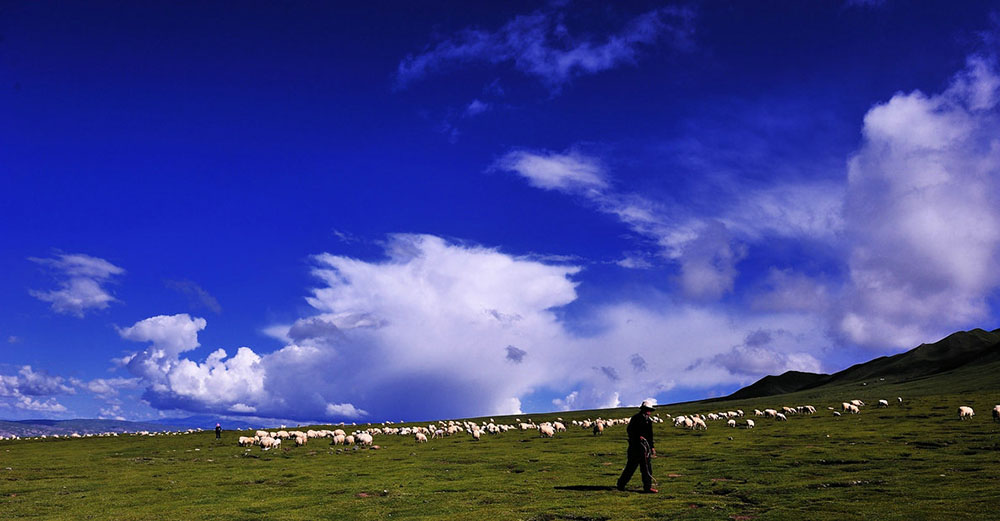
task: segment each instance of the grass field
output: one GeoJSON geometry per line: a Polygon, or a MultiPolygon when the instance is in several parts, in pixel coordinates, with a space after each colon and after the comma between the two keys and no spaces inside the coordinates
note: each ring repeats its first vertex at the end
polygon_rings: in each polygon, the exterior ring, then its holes
{"type": "Polygon", "coordinates": [[[338,450],[326,440],[311,440],[306,446],[265,452],[237,447],[236,438],[246,432],[226,431],[220,444],[211,432],[174,436],[0,441],[0,519],[103,520],[317,520],[419,519],[576,520],[646,519],[821,520],[1000,520],[1000,424],[992,421],[989,410],[1000,401],[1000,378],[994,366],[901,384],[877,382],[736,402],[692,403],[661,407],[659,415],[814,404],[819,410],[815,416],[792,416],[787,423],[755,417],[756,429],[733,429],[714,421],[705,432],[684,431],[664,422],[655,426],[659,457],[652,463],[660,494],[641,494],[638,472],[626,493],[612,489],[625,461],[625,427],[616,425],[598,437],[568,424],[572,419],[630,416],[630,409],[520,416],[538,422],[561,416],[570,429],[553,439],[539,439],[537,432],[514,431],[475,442],[466,433],[417,445],[411,437],[377,436],[378,450],[338,450]],[[827,407],[857,397],[869,404],[860,415],[833,416],[827,407]],[[978,415],[970,421],[957,420],[958,405],[973,405],[978,415]],[[894,401],[889,409],[874,409],[878,397],[894,401]],[[895,404],[895,396],[904,396],[903,406],[895,404]]]}

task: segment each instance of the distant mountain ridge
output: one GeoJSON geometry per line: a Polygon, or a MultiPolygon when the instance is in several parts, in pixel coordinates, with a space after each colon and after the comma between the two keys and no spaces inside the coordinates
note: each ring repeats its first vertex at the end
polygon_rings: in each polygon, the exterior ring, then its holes
{"type": "Polygon", "coordinates": [[[857,364],[833,374],[829,374],[789,371],[778,376],[770,375],[719,400],[757,398],[819,388],[826,386],[860,382],[881,378],[891,378],[895,381],[905,381],[928,377],[961,368],[973,364],[983,364],[1000,360],[1000,329],[992,331],[975,329],[954,333],[935,343],[921,345],[904,353],[879,357],[864,363],[857,364]]]}
{"type": "Polygon", "coordinates": [[[216,423],[221,423],[226,430],[242,430],[260,427],[244,421],[204,415],[179,418],[167,418],[142,422],[99,419],[81,419],[61,420],[39,419],[10,421],[0,420],[0,437],[8,437],[15,436],[22,437],[62,435],[77,433],[81,435],[114,432],[120,433],[146,431],[155,432],[181,430],[201,428],[207,430],[213,429],[216,423]]]}

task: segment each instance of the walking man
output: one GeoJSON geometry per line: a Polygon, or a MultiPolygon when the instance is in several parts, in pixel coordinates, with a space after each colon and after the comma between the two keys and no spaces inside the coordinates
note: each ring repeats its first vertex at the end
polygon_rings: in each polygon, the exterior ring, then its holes
{"type": "Polygon", "coordinates": [[[638,413],[631,417],[627,429],[628,438],[627,463],[617,483],[617,490],[624,491],[636,468],[640,469],[644,493],[657,493],[657,489],[652,488],[652,475],[650,459],[655,457],[655,452],[651,419],[650,414],[655,408],[651,401],[647,400],[642,402],[638,413]]]}
{"type": "Polygon", "coordinates": [[[216,439],[221,439],[221,433],[222,431],[221,424],[217,423],[216,427],[215,428],[216,439]]]}

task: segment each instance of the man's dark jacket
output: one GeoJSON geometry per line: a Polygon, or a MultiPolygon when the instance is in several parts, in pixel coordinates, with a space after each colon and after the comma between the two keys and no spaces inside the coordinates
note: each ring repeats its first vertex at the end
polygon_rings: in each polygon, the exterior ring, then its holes
{"type": "Polygon", "coordinates": [[[653,423],[651,418],[647,417],[645,413],[641,411],[630,418],[627,428],[628,441],[631,446],[640,446],[640,437],[644,438],[648,444],[651,450],[654,446],[653,431],[652,427],[653,423]]]}

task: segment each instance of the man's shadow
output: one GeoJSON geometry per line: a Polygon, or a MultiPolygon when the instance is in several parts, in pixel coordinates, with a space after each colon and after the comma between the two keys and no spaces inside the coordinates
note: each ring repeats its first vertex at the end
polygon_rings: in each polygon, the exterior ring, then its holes
{"type": "Polygon", "coordinates": [[[553,489],[560,490],[583,491],[611,491],[616,489],[612,486],[590,485],[572,485],[570,486],[557,486],[553,489]]]}

